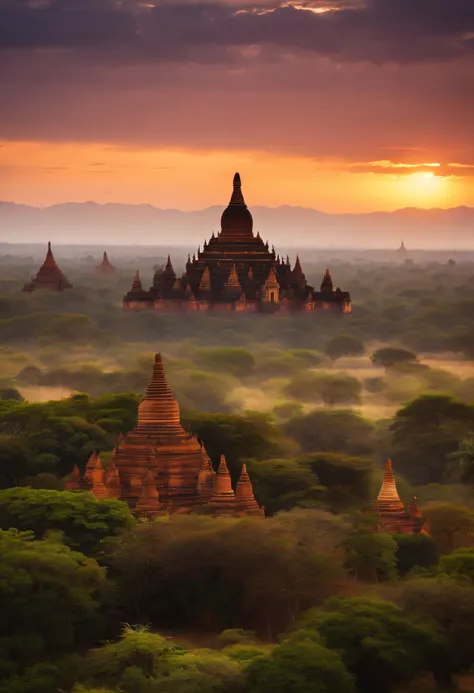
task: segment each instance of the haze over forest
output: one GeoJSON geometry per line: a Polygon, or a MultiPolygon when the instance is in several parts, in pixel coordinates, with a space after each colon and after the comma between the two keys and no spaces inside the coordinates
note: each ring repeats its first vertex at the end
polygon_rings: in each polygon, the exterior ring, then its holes
{"type": "MultiPolygon", "coordinates": [[[[250,204],[255,229],[278,250],[293,248],[295,252],[302,248],[367,248],[396,249],[403,239],[408,248],[433,250],[474,249],[474,208],[430,209],[407,208],[389,212],[378,212],[362,214],[329,214],[310,208],[284,205],[279,207],[254,206],[250,204]]],[[[46,207],[37,207],[0,201],[0,242],[43,243],[49,240],[55,243],[81,244],[146,245],[167,245],[171,237],[175,246],[188,246],[191,251],[220,228],[220,217],[223,207],[215,206],[188,212],[176,209],[161,209],[148,204],[134,205],[116,203],[102,204],[92,202],[59,204],[46,207]]]]}

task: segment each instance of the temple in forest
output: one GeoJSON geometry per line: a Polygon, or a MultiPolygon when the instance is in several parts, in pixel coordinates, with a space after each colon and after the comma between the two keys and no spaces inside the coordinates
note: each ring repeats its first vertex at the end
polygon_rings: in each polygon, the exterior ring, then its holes
{"type": "Polygon", "coordinates": [[[116,498],[126,502],[134,514],[152,518],[160,514],[189,513],[202,505],[202,512],[219,515],[264,517],[264,512],[255,499],[251,481],[244,465],[234,491],[224,455],[222,455],[216,472],[201,440],[181,426],[179,406],[166,380],[161,356],[156,354],[152,379],[139,405],[137,426],[125,436],[120,436],[109,464],[105,469],[97,453],[92,454],[82,475],[76,466],[66,481],[65,488],[71,490],[89,490],[99,499],[116,498]]]}
{"type": "Polygon", "coordinates": [[[149,309],[168,311],[206,311],[210,309],[278,313],[298,311],[316,312],[321,310],[342,313],[351,313],[350,294],[334,286],[330,272],[327,268],[318,291],[308,284],[298,256],[293,267],[288,256],[284,258],[277,255],[261,237],[253,232],[253,219],[243,197],[240,176],[236,172],[233,182],[233,190],[229,204],[222,214],[220,232],[211,236],[191,259],[189,255],[182,277],[177,276],[169,256],[165,267],[156,270],[151,288],[144,290],[138,271],[130,289],[123,299],[123,309],[134,311],[149,309]]]}
{"type": "Polygon", "coordinates": [[[96,268],[96,274],[104,276],[112,276],[116,275],[116,268],[110,263],[107,254],[104,250],[102,262],[96,268]]]}
{"type": "Polygon", "coordinates": [[[61,291],[72,288],[72,284],[66,278],[57,265],[53,255],[50,242],[48,242],[48,248],[45,260],[35,277],[23,287],[23,291],[30,293],[38,289],[47,289],[55,291],[61,291]]]}
{"type": "Polygon", "coordinates": [[[386,464],[382,485],[375,506],[375,510],[380,519],[379,530],[394,534],[429,534],[429,529],[427,524],[424,520],[416,497],[413,497],[407,511],[399,496],[393,472],[391,460],[389,459],[386,464]]]}

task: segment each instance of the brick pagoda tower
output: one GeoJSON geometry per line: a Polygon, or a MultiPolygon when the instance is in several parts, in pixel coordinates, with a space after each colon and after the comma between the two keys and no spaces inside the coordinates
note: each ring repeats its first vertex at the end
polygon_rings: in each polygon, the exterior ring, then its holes
{"type": "Polygon", "coordinates": [[[53,255],[50,242],[48,242],[48,248],[45,260],[35,277],[23,287],[23,291],[30,293],[38,289],[47,289],[55,291],[61,291],[72,288],[72,286],[57,265],[53,255]]]}

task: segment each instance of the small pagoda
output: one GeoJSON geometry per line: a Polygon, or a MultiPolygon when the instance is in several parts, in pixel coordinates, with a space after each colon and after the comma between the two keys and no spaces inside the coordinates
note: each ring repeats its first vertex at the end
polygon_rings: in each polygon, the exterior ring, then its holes
{"type": "Polygon", "coordinates": [[[424,520],[416,497],[413,497],[407,512],[399,496],[393,472],[391,459],[387,459],[382,485],[375,505],[375,509],[380,519],[380,530],[393,534],[429,534],[428,526],[424,520]]]}
{"type": "Polygon", "coordinates": [[[261,237],[253,232],[253,218],[244,200],[240,175],[236,173],[233,180],[233,188],[229,204],[222,214],[220,232],[211,236],[193,256],[189,256],[183,275],[178,278],[169,255],[165,266],[155,272],[152,286],[146,291],[136,275],[130,291],[123,298],[123,310],[137,311],[148,309],[173,312],[204,311],[210,310],[259,312],[274,313],[331,311],[346,314],[351,312],[350,294],[334,285],[329,269],[325,271],[319,291],[308,284],[298,256],[293,267],[288,256],[284,258],[277,255],[261,237]]]}
{"type": "Polygon", "coordinates": [[[193,511],[199,506],[206,506],[203,512],[216,515],[230,515],[236,517],[248,515],[263,517],[264,512],[255,499],[251,481],[244,465],[234,493],[225,457],[221,456],[220,464],[216,472],[204,446],[195,435],[181,427],[179,406],[166,380],[161,355],[156,354],[152,379],[139,406],[137,426],[125,436],[120,436],[109,465],[104,469],[96,452],[92,453],[82,476],[76,466],[64,484],[67,490],[89,490],[100,500],[107,497],[119,499],[126,502],[134,514],[151,518],[161,514],[185,514],[193,511]]]}
{"type": "Polygon", "coordinates": [[[58,267],[53,255],[50,242],[48,242],[48,247],[45,261],[34,278],[23,287],[23,291],[30,293],[38,289],[47,289],[60,292],[64,290],[72,288],[72,284],[67,279],[58,267]]]}
{"type": "Polygon", "coordinates": [[[102,262],[96,268],[96,274],[104,276],[115,276],[117,272],[115,267],[111,264],[108,258],[106,250],[105,252],[104,250],[102,262]]]}

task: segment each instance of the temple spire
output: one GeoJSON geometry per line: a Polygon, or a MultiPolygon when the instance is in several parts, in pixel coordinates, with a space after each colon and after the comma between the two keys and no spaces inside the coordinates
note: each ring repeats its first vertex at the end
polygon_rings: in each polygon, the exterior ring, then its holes
{"type": "Polygon", "coordinates": [[[80,487],[81,475],[78,467],[75,463],[73,469],[66,479],[64,486],[65,489],[70,491],[79,490],[80,487]]]}
{"type": "Polygon", "coordinates": [[[206,266],[201,276],[199,287],[198,287],[200,292],[210,292],[211,290],[211,277],[209,268],[206,266]]]}
{"type": "Polygon", "coordinates": [[[140,277],[139,270],[137,270],[132,284],[131,291],[132,292],[143,292],[143,288],[140,277]]]}
{"type": "Polygon", "coordinates": [[[88,487],[92,484],[92,473],[96,466],[96,463],[99,458],[98,453],[94,450],[90,456],[88,462],[87,462],[83,479],[84,484],[88,487]]]}
{"type": "Polygon", "coordinates": [[[212,501],[223,501],[234,500],[235,496],[232,486],[230,474],[228,469],[225,456],[221,455],[220,461],[215,480],[212,497],[212,501]]]}
{"type": "Polygon", "coordinates": [[[234,176],[233,183],[233,190],[230,202],[230,205],[245,205],[244,197],[243,196],[241,186],[241,180],[240,175],[237,171],[234,176]]]}
{"type": "Polygon", "coordinates": [[[164,371],[161,354],[155,354],[155,359],[152,378],[147,388],[145,395],[138,408],[138,428],[146,427],[148,429],[155,427],[167,426],[180,427],[180,421],[179,406],[167,382],[164,371]]]}
{"type": "Polygon", "coordinates": [[[236,290],[243,291],[238,277],[235,264],[233,264],[232,268],[229,274],[226,284],[226,289],[236,290]]]}
{"type": "Polygon", "coordinates": [[[416,496],[413,496],[408,509],[410,516],[414,518],[422,518],[422,513],[416,496]]]}
{"type": "Polygon", "coordinates": [[[49,240],[48,245],[46,257],[44,262],[44,266],[55,267],[56,263],[52,252],[51,246],[51,242],[49,240]]]}
{"type": "Polygon", "coordinates": [[[386,465],[381,489],[377,498],[377,507],[382,512],[387,512],[391,513],[396,512],[401,512],[405,513],[405,509],[398,493],[393,472],[391,459],[387,459],[386,465]]]}
{"type": "Polygon", "coordinates": [[[322,292],[326,292],[328,293],[333,291],[333,283],[332,278],[330,272],[331,271],[327,268],[320,288],[322,292]]]}
{"type": "Polygon", "coordinates": [[[265,515],[263,511],[259,506],[254,496],[252,484],[245,464],[244,463],[236,489],[236,494],[235,494],[239,512],[243,514],[248,514],[261,516],[265,515]]]}

